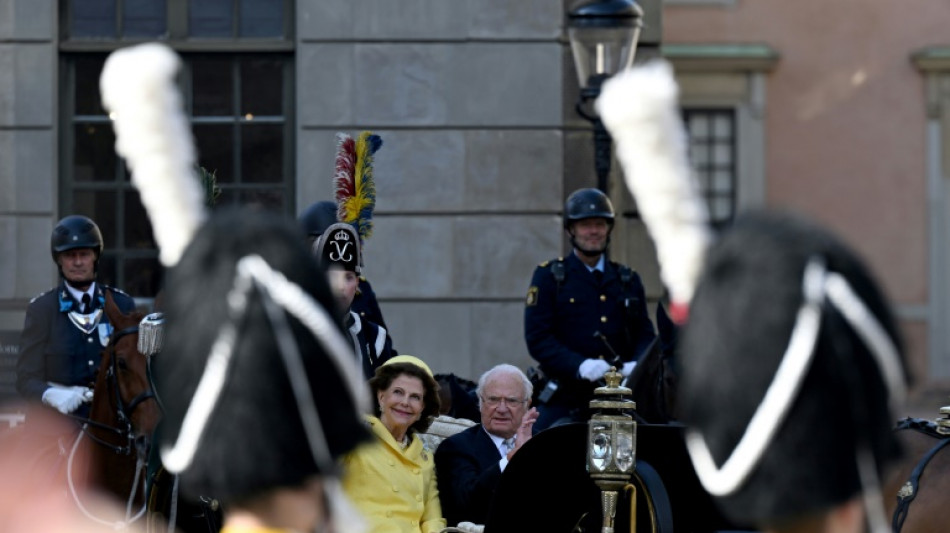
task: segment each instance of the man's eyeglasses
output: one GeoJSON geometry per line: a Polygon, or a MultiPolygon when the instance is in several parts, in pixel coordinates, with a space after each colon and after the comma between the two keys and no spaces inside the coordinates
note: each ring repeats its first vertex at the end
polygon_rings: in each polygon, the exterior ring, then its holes
{"type": "Polygon", "coordinates": [[[521,407],[525,404],[525,400],[517,398],[509,397],[487,396],[489,397],[482,397],[483,403],[489,407],[496,407],[503,403],[507,405],[508,408],[516,408],[521,407]]]}

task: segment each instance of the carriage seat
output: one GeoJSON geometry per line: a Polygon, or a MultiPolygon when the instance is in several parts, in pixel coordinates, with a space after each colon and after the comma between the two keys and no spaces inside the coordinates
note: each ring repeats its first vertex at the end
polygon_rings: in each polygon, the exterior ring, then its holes
{"type": "Polygon", "coordinates": [[[427,432],[420,435],[426,448],[434,453],[440,443],[447,438],[477,424],[475,422],[465,418],[455,418],[445,415],[439,415],[432,423],[427,432]]]}

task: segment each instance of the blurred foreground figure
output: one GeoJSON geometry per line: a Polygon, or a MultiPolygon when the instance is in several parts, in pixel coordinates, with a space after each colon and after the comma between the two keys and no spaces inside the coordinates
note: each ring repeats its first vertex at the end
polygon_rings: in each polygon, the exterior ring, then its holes
{"type": "Polygon", "coordinates": [[[682,417],[689,428],[686,441],[700,480],[732,519],[777,532],[887,532],[879,486],[887,467],[901,453],[893,432],[894,410],[903,399],[905,384],[900,339],[887,302],[859,260],[845,245],[821,229],[791,217],[761,214],[740,218],[709,251],[682,336],[681,355],[683,370],[680,394],[682,417]]]}
{"type": "MultiPolygon", "coordinates": [[[[46,408],[37,406],[22,407],[30,423],[0,431],[0,513],[0,531],[7,533],[86,533],[115,531],[115,527],[96,522],[86,517],[67,489],[67,481],[62,472],[53,472],[54,465],[39,465],[35,446],[46,443],[50,435],[61,435],[75,430],[75,424],[46,408]]],[[[125,511],[120,504],[89,490],[83,479],[77,478],[74,485],[85,509],[99,519],[117,524],[125,522],[125,511]]],[[[79,449],[71,462],[76,473],[87,470],[88,457],[79,449]]],[[[135,532],[141,530],[130,526],[126,531],[135,532]]]]}
{"type": "MultiPolygon", "coordinates": [[[[224,531],[279,529],[310,532],[329,525],[331,519],[341,519],[350,526],[359,521],[348,514],[338,487],[336,459],[368,436],[358,417],[358,403],[369,403],[359,367],[332,313],[333,301],[326,280],[290,222],[271,215],[234,212],[214,215],[199,232],[167,279],[165,301],[167,326],[165,351],[154,363],[155,379],[167,412],[159,445],[164,466],[181,477],[181,491],[187,496],[212,495],[224,505],[224,531]]],[[[350,531],[338,523],[334,531],[350,531]]]]}
{"type": "Polygon", "coordinates": [[[678,89],[669,63],[655,61],[617,75],[605,83],[596,110],[616,142],[625,178],[657,247],[662,279],[670,292],[672,317],[684,327],[679,341],[680,385],[678,399],[681,419],[687,426],[686,443],[699,479],[730,519],[774,532],[888,532],[879,486],[887,466],[901,455],[892,427],[906,387],[900,338],[886,300],[855,254],[825,230],[787,215],[755,214],[742,216],[714,243],[708,228],[708,216],[686,156],[686,138],[678,107],[678,89]]]}

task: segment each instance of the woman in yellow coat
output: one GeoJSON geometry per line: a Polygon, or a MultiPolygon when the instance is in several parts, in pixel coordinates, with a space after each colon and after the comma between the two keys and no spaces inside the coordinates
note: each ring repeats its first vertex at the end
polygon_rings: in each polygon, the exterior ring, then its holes
{"type": "Polygon", "coordinates": [[[419,434],[425,431],[439,412],[438,386],[428,366],[422,361],[412,356],[402,355],[392,358],[378,368],[369,383],[378,403],[378,416],[366,416],[371,432],[376,436],[375,442],[359,447],[344,458],[344,491],[366,519],[371,533],[436,533],[446,526],[441,510],[436,482],[432,451],[425,449],[419,434]]]}

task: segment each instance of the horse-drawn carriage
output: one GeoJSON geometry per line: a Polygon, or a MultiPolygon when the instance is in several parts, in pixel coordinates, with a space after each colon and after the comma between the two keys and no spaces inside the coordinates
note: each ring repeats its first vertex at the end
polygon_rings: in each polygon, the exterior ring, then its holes
{"type": "MultiPolygon", "coordinates": [[[[122,315],[114,306],[105,306],[116,329],[104,354],[91,415],[75,445],[86,445],[103,466],[90,473],[126,504],[126,522],[137,521],[143,511],[144,449],[157,422],[157,405],[148,377],[147,358],[160,347],[156,316],[122,315]]],[[[488,533],[512,531],[591,531],[604,530],[605,495],[591,475],[588,464],[593,447],[600,445],[592,437],[589,424],[576,423],[553,427],[537,434],[511,461],[497,490],[493,510],[485,529],[488,533]]],[[[635,457],[635,468],[630,470],[629,479],[612,485],[618,497],[610,503],[615,514],[612,520],[614,530],[658,532],[703,532],[743,530],[742,525],[731,523],[721,515],[695,475],[683,438],[683,426],[672,420],[657,424],[655,419],[637,424],[631,457],[635,457]]],[[[898,427],[907,452],[907,461],[883,487],[896,532],[933,531],[933,520],[941,515],[929,511],[950,489],[950,477],[939,475],[950,471],[950,457],[944,449],[950,441],[950,407],[944,407],[936,421],[904,420],[898,427]]],[[[148,532],[169,531],[169,517],[180,531],[217,531],[220,510],[212,498],[192,505],[178,500],[173,477],[159,471],[153,475],[145,525],[148,532]]],[[[631,378],[650,417],[668,407],[664,400],[670,381],[663,363],[671,354],[654,351],[642,362],[642,370],[631,378]]],[[[599,390],[612,402],[621,400],[622,387],[605,387],[599,390]]],[[[633,402],[614,412],[636,416],[633,402]]],[[[73,493],[76,503],[82,506],[82,495],[73,493]]]]}

